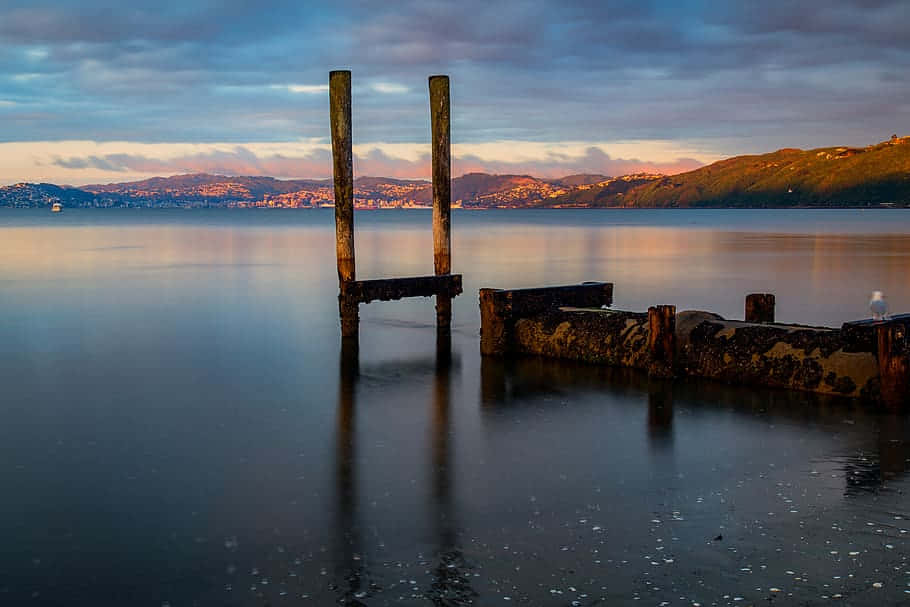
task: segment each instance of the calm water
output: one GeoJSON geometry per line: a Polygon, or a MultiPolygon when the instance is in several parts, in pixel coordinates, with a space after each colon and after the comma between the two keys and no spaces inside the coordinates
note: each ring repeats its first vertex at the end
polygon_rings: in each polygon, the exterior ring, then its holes
{"type": "MultiPolygon", "coordinates": [[[[332,211],[83,211],[0,211],[0,605],[461,605],[760,604],[896,604],[910,599],[910,480],[910,421],[835,400],[694,381],[658,383],[638,374],[531,359],[504,363],[479,357],[477,289],[606,280],[615,282],[616,307],[634,310],[664,302],[741,318],[744,295],[765,290],[777,294],[779,320],[832,325],[865,316],[869,291],[884,290],[894,311],[910,311],[910,211],[553,211],[455,212],[454,268],[465,275],[465,294],[455,301],[452,344],[437,344],[431,299],[362,306],[360,353],[341,352],[337,320],[332,211]]],[[[357,213],[359,278],[431,273],[430,212],[357,213]]]]}

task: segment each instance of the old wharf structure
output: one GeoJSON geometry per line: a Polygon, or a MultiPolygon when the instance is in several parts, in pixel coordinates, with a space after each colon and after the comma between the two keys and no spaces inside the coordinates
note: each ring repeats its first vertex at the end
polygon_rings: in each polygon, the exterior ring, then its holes
{"type": "Polygon", "coordinates": [[[442,333],[450,332],[453,298],[462,292],[462,276],[451,272],[451,161],[449,77],[442,75],[429,77],[432,153],[434,275],[430,276],[363,280],[356,280],[354,234],[354,189],[351,114],[351,71],[331,71],[329,79],[330,111],[335,203],[336,253],[339,282],[339,307],[342,337],[355,339],[359,334],[359,304],[382,300],[397,300],[407,297],[436,296],[437,330],[442,333]]]}
{"type": "MultiPolygon", "coordinates": [[[[736,384],[776,387],[835,395],[880,403],[895,411],[910,411],[910,313],[881,321],[865,320],[845,323],[840,329],[776,323],[774,294],[752,294],[746,297],[744,321],[729,320],[705,311],[677,311],[674,305],[657,305],[644,312],[612,310],[613,283],[599,282],[565,286],[510,290],[481,288],[481,354],[490,357],[532,355],[646,370],[650,377],[698,376],[736,384]]],[[[448,356],[453,298],[462,292],[462,275],[451,273],[451,154],[449,77],[441,75],[429,77],[432,161],[434,276],[357,280],[355,271],[352,131],[351,126],[351,71],[332,71],[329,78],[330,111],[335,201],[336,251],[339,286],[339,308],[342,338],[355,343],[359,333],[359,304],[380,300],[435,296],[439,355],[448,356]]]]}
{"type": "Polygon", "coordinates": [[[744,321],[730,320],[706,311],[677,311],[674,305],[653,306],[646,312],[612,310],[613,285],[609,283],[586,283],[579,285],[512,290],[480,289],[481,353],[486,356],[533,355],[645,370],[656,377],[697,376],[735,384],[775,387],[849,397],[882,404],[894,411],[910,410],[910,314],[899,315],[883,321],[864,320],[846,323],[839,328],[774,323],[774,295],[753,293],[746,298],[744,321]]]}

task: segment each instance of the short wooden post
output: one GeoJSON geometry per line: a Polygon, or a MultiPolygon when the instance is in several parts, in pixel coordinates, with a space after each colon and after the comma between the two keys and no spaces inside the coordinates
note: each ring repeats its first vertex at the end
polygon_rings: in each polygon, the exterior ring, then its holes
{"type": "Polygon", "coordinates": [[[660,305],[648,308],[649,335],[648,340],[649,354],[650,358],[648,367],[649,375],[655,377],[672,377],[674,364],[676,345],[675,323],[676,317],[676,308],[672,305],[660,305]]]}
{"type": "MultiPolygon", "coordinates": [[[[329,86],[334,185],[336,241],[336,254],[339,283],[350,283],[355,281],[354,215],[353,192],[354,188],[353,171],[351,113],[351,71],[330,71],[329,86]]],[[[350,337],[357,335],[359,322],[358,302],[339,294],[339,308],[341,323],[342,337],[350,337]]]]}
{"type": "MultiPolygon", "coordinates": [[[[444,75],[429,76],[429,87],[432,139],[433,234],[434,252],[434,269],[436,275],[451,274],[451,162],[449,77],[444,75]]],[[[449,294],[438,294],[436,298],[437,330],[448,331],[451,325],[452,299],[449,294]]]]}
{"type": "Polygon", "coordinates": [[[775,322],[775,295],[768,293],[763,294],[748,294],[745,301],[745,321],[752,323],[771,323],[775,322]]]}
{"type": "Polygon", "coordinates": [[[908,345],[907,328],[901,323],[886,323],[876,327],[877,355],[881,388],[882,401],[888,409],[897,412],[906,411],[910,406],[910,349],[908,345]]]}

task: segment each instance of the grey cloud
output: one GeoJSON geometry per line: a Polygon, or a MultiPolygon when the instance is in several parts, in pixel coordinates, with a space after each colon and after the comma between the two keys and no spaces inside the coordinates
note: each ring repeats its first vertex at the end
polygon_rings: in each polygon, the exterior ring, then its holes
{"type": "Polygon", "coordinates": [[[90,168],[116,172],[122,172],[128,170],[116,156],[107,156],[103,157],[92,155],[85,157],[74,157],[65,159],[61,158],[57,158],[51,163],[57,166],[69,169],[83,169],[90,168]]]}
{"type": "MultiPolygon", "coordinates": [[[[118,154],[54,159],[53,164],[62,168],[75,169],[91,168],[117,172],[168,174],[201,172],[228,175],[265,175],[286,178],[322,178],[331,176],[331,157],[329,151],[320,149],[300,157],[290,157],[279,155],[258,156],[248,148],[238,146],[230,151],[218,151],[169,159],[158,159],[140,155],[118,154]]],[[[559,177],[575,173],[593,173],[620,175],[641,172],[675,173],[698,168],[702,164],[692,159],[681,158],[672,162],[658,163],[644,160],[613,158],[598,148],[591,147],[581,158],[554,153],[544,160],[518,162],[491,161],[468,155],[457,156],[454,160],[454,175],[472,172],[483,172],[505,174],[528,174],[544,177],[559,177]]],[[[424,178],[429,174],[430,158],[428,153],[414,160],[391,157],[378,149],[370,149],[366,153],[355,155],[355,174],[359,176],[377,176],[401,178],[424,178]]]]}
{"type": "Polygon", "coordinates": [[[147,0],[112,9],[102,0],[8,0],[0,9],[0,89],[23,105],[0,139],[85,138],[167,141],[281,140],[327,136],[325,95],[293,95],[268,87],[273,84],[322,84],[331,68],[351,67],[357,83],[388,81],[407,85],[413,93],[393,96],[355,90],[355,137],[360,141],[426,141],[425,76],[441,71],[452,74],[457,141],[517,138],[537,140],[724,137],[773,134],[778,146],[836,142],[855,133],[869,139],[886,125],[906,122],[910,82],[903,74],[910,61],[906,1],[773,1],[757,3],[575,1],[562,3],[408,0],[396,3],[350,1],[319,5],[282,0],[265,6],[237,0],[218,2],[187,0],[177,8],[147,0]],[[32,82],[13,79],[21,71],[43,74],[32,82]],[[46,49],[45,59],[28,58],[27,50],[46,49]],[[49,121],[27,118],[50,114],[49,121]]]}

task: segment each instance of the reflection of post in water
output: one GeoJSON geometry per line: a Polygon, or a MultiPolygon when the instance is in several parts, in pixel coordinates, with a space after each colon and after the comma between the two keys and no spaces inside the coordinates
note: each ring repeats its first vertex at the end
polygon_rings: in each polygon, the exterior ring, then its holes
{"type": "Polygon", "coordinates": [[[434,510],[436,514],[440,540],[443,547],[450,546],[454,543],[451,515],[450,472],[449,468],[450,454],[450,445],[449,438],[450,424],[451,336],[443,332],[437,332],[437,355],[433,385],[432,412],[432,433],[431,437],[434,510]]]}
{"type": "Polygon", "coordinates": [[[869,448],[847,458],[844,465],[844,471],[846,484],[845,494],[849,496],[871,492],[877,492],[890,481],[902,476],[907,472],[910,455],[910,424],[904,415],[886,414],[878,418],[878,432],[875,444],[869,448]]]}
{"type": "Polygon", "coordinates": [[[671,381],[657,379],[652,377],[648,382],[648,435],[652,446],[671,444],[673,439],[673,389],[671,381]]]}
{"type": "Polygon", "coordinates": [[[889,414],[881,418],[879,436],[879,456],[882,480],[886,482],[901,476],[906,472],[910,445],[910,433],[908,433],[908,421],[905,415],[889,414]]]}
{"type": "Polygon", "coordinates": [[[485,406],[494,406],[500,404],[507,399],[507,388],[506,358],[487,356],[481,356],[481,403],[485,406]]]}
{"type": "Polygon", "coordinates": [[[464,573],[467,568],[463,555],[457,544],[456,522],[452,497],[452,478],[450,465],[452,460],[450,436],[451,424],[451,377],[452,373],[451,336],[448,331],[437,331],[437,355],[433,385],[431,418],[432,480],[432,495],[431,514],[435,519],[438,542],[437,563],[433,570],[431,586],[427,594],[435,605],[471,605],[477,595],[470,586],[464,573]]]}
{"type": "Polygon", "coordinates": [[[356,386],[359,375],[359,348],[358,337],[342,337],[338,399],[336,449],[336,500],[336,533],[338,566],[336,572],[339,583],[335,588],[340,593],[339,604],[357,606],[365,604],[358,600],[367,596],[369,587],[362,554],[362,542],[360,525],[357,515],[357,480],[355,464],[356,454],[356,386]]]}

